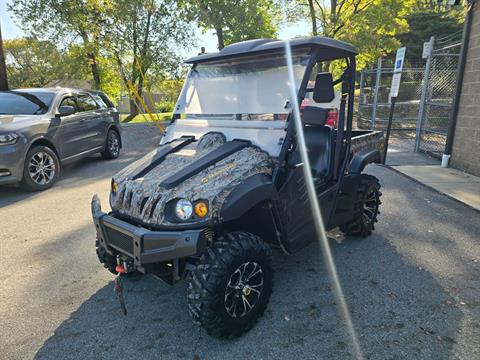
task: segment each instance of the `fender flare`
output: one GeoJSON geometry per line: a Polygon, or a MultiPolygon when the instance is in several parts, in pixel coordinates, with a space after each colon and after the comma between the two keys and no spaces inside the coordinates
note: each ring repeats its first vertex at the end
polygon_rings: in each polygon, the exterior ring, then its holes
{"type": "Polygon", "coordinates": [[[44,144],[42,145],[47,146],[52,149],[51,150],[55,152],[57,156],[59,161],[61,162],[61,155],[62,155],[60,151],[61,149],[56,145],[58,145],[55,140],[42,134],[38,135],[34,135],[26,144],[25,147],[26,151],[25,152],[23,161],[25,161],[25,158],[29,150],[33,147],[35,143],[44,144]]]}
{"type": "Polygon", "coordinates": [[[381,163],[381,152],[377,149],[366,149],[359,152],[354,155],[350,163],[348,174],[359,174],[363,171],[367,164],[374,163],[381,163]]]}
{"type": "Polygon", "coordinates": [[[239,218],[256,205],[265,200],[270,199],[278,199],[278,192],[270,177],[267,174],[261,173],[252,176],[248,178],[234,189],[226,198],[220,210],[220,218],[222,222],[227,222],[239,218]]]}

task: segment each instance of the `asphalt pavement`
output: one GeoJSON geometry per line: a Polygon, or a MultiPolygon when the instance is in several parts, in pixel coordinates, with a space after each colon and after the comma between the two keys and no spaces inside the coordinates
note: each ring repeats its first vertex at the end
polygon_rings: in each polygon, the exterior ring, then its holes
{"type": "MultiPolygon", "coordinates": [[[[64,169],[61,180],[49,191],[31,194],[14,188],[0,187],[0,359],[193,359],[197,360],[254,359],[353,359],[346,331],[338,314],[328,277],[317,244],[312,245],[298,253],[290,256],[275,251],[275,286],[269,306],[264,316],[252,330],[241,338],[231,341],[213,339],[191,322],[186,305],[185,282],[170,286],[148,276],[129,279],[124,283],[128,317],[122,315],[113,291],[113,277],[97,262],[94,246],[95,234],[90,215],[90,198],[98,192],[104,207],[108,207],[108,195],[111,175],[156,146],[160,138],[155,128],[139,125],[128,127],[124,133],[124,148],[120,159],[105,162],[99,157],[91,157],[64,169]]],[[[367,170],[381,180],[383,194],[381,214],[374,234],[367,239],[345,238],[335,232],[330,234],[333,255],[365,359],[480,359],[480,214],[387,168],[372,165],[367,170]]]]}

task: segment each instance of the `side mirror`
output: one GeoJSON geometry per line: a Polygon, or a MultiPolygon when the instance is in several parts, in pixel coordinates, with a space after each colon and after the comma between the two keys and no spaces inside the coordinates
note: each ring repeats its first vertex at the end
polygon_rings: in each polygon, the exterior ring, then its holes
{"type": "Polygon", "coordinates": [[[335,97],[332,73],[325,72],[327,73],[319,73],[316,77],[314,90],[313,95],[313,100],[318,103],[327,103],[333,101],[335,97]]]}
{"type": "Polygon", "coordinates": [[[74,114],[76,111],[74,107],[72,106],[60,106],[58,110],[58,115],[59,117],[68,116],[74,114]]]}

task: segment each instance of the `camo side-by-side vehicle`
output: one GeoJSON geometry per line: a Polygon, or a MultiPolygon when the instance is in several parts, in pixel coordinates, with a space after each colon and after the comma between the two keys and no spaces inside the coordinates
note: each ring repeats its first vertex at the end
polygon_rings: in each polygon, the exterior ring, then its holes
{"type": "MultiPolygon", "coordinates": [[[[96,248],[100,260],[110,272],[149,273],[172,284],[182,279],[188,280],[188,306],[193,318],[215,337],[234,337],[250,329],[266,308],[273,286],[272,246],[291,254],[317,239],[310,209],[295,132],[284,41],[260,39],[230,45],[217,53],[199,55],[186,61],[192,65],[177,103],[173,117],[158,148],[112,177],[110,199],[111,213],[103,212],[97,195],[92,199],[92,211],[97,233],[96,248]]],[[[315,184],[326,229],[339,228],[347,234],[364,237],[370,234],[376,221],[380,202],[380,185],[375,177],[362,173],[367,164],[380,161],[384,141],[382,132],[352,130],[356,49],[348,44],[321,36],[291,40],[293,70],[299,103],[311,91],[316,103],[327,103],[333,100],[335,85],[342,92],[337,129],[326,126],[327,110],[308,106],[303,109],[302,120],[315,184]],[[344,73],[334,81],[332,74],[319,71],[323,63],[335,60],[344,65],[344,73]],[[313,79],[314,89],[307,86],[313,79]]]]}

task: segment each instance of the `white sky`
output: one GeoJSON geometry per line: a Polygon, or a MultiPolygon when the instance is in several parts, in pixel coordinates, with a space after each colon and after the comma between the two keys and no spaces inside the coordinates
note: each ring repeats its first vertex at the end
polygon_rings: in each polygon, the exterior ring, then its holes
{"type": "MultiPolygon", "coordinates": [[[[12,0],[0,0],[0,23],[3,39],[11,39],[17,37],[21,37],[23,34],[22,30],[15,24],[9,12],[7,12],[7,4],[12,0]]],[[[196,55],[200,51],[200,47],[204,46],[207,52],[213,52],[217,51],[216,45],[217,41],[213,31],[209,31],[203,35],[199,29],[196,32],[198,39],[198,47],[185,54],[187,57],[196,55]]],[[[280,29],[278,36],[281,39],[291,38],[298,35],[302,35],[306,36],[309,35],[310,27],[307,22],[299,22],[297,23],[288,25],[284,28],[280,29]]]]}

